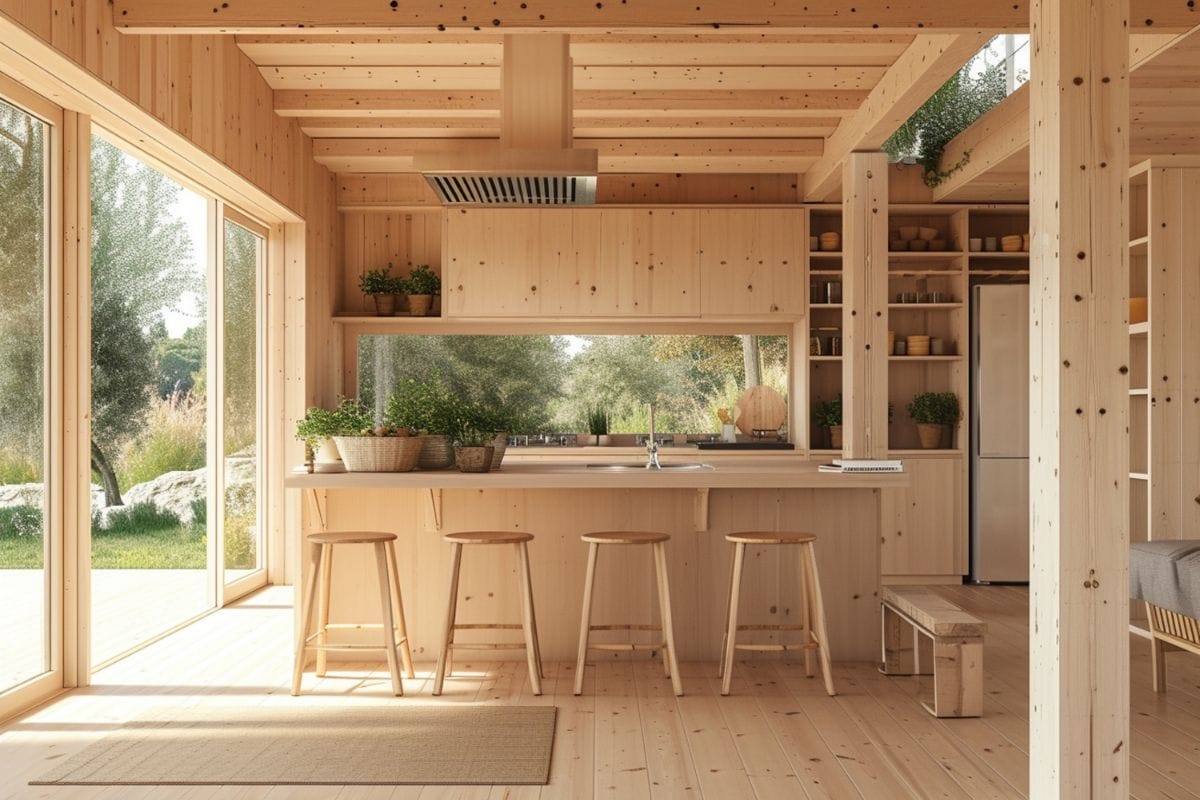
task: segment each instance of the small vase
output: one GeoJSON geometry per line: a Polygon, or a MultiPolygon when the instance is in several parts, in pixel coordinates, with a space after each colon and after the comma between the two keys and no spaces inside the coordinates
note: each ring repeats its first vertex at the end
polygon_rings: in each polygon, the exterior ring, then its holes
{"type": "Polygon", "coordinates": [[[458,468],[461,472],[478,473],[487,473],[491,468],[494,451],[494,447],[490,445],[481,447],[455,447],[455,460],[458,468]]]}
{"type": "Polygon", "coordinates": [[[423,316],[427,315],[432,305],[433,295],[409,295],[409,312],[411,316],[423,316]]]}
{"type": "Polygon", "coordinates": [[[389,317],[394,315],[396,306],[396,296],[392,294],[375,294],[371,296],[374,303],[377,316],[389,317]]]}
{"type": "Polygon", "coordinates": [[[333,438],[327,438],[319,441],[318,445],[314,452],[314,472],[320,473],[341,472],[345,471],[345,466],[333,438]]]}
{"type": "Polygon", "coordinates": [[[831,449],[840,450],[843,446],[843,428],[841,425],[829,426],[830,442],[831,449]]]}
{"type": "Polygon", "coordinates": [[[922,423],[917,423],[917,428],[920,444],[923,449],[937,449],[941,447],[946,426],[938,424],[922,423]]]}

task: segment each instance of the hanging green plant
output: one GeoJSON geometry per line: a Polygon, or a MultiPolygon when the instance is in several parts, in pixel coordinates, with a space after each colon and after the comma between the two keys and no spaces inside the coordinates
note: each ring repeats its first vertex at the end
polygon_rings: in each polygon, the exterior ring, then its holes
{"type": "Polygon", "coordinates": [[[971,151],[967,150],[954,164],[945,165],[941,163],[946,146],[958,135],[1007,96],[1005,65],[1001,63],[986,67],[976,75],[971,75],[971,63],[959,71],[944,84],[885,142],[882,149],[895,161],[913,159],[923,167],[923,179],[927,186],[934,188],[970,163],[971,151]]]}

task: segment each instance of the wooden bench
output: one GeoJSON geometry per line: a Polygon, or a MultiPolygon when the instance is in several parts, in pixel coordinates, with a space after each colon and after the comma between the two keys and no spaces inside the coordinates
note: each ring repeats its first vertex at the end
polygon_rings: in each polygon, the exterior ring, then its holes
{"type": "Polygon", "coordinates": [[[891,676],[911,676],[932,674],[922,670],[921,639],[926,636],[931,642],[934,695],[932,704],[923,702],[924,707],[937,718],[982,716],[983,639],[987,625],[926,588],[917,586],[888,586],[881,589],[882,619],[882,664],[879,672],[891,676]],[[911,652],[911,671],[902,671],[901,661],[909,647],[903,643],[902,622],[912,627],[911,652]]]}

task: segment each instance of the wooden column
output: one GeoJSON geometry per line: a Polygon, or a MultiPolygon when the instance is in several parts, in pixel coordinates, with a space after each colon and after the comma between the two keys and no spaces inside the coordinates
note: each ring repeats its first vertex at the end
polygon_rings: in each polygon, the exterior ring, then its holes
{"type": "Polygon", "coordinates": [[[888,447],[887,402],[887,325],[888,165],[885,153],[853,153],[846,159],[843,169],[843,418],[844,455],[849,458],[886,458],[888,447]]]}
{"type": "Polygon", "coordinates": [[[1129,103],[1128,64],[1129,0],[1034,0],[1031,17],[1031,347],[1030,424],[1031,572],[1030,797],[1127,797],[1129,793],[1128,538],[1128,266],[1126,209],[1129,103]]]}

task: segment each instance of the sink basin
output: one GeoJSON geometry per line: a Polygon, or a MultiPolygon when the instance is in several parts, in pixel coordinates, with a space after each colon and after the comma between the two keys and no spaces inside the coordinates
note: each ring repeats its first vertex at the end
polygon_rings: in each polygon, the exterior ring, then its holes
{"type": "MultiPolygon", "coordinates": [[[[587,464],[586,468],[600,471],[621,472],[644,472],[656,470],[648,470],[644,464],[587,464]]],[[[700,463],[670,463],[661,465],[661,471],[672,471],[706,469],[713,469],[711,465],[700,463]]]]}

